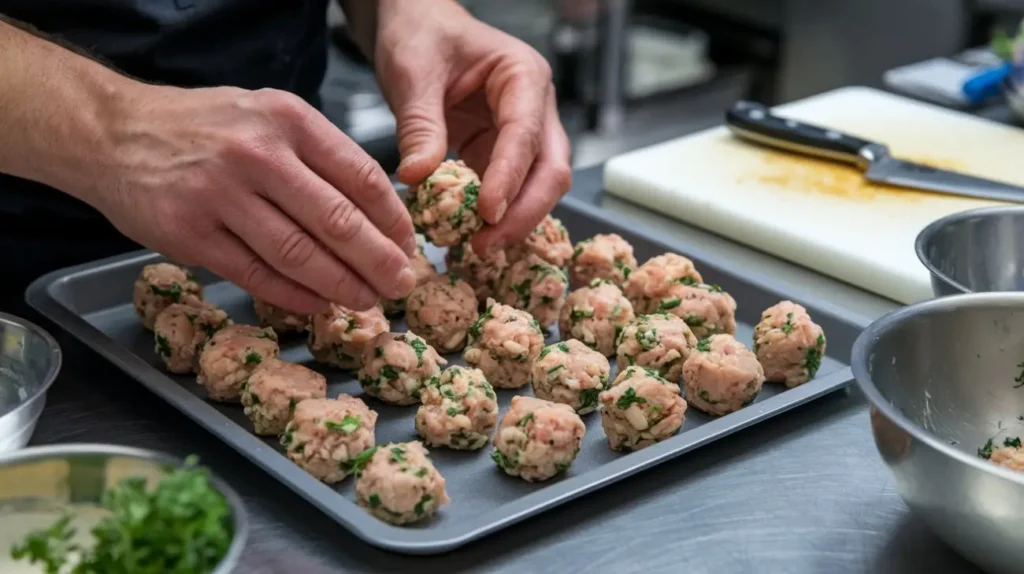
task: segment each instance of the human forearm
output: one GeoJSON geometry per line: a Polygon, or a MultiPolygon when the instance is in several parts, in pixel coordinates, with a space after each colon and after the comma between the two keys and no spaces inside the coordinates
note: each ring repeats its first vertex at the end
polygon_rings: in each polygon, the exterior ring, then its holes
{"type": "Polygon", "coordinates": [[[90,176],[97,168],[97,157],[110,146],[105,134],[127,92],[139,84],[86,57],[4,22],[0,21],[0,77],[0,129],[7,144],[0,146],[0,172],[34,180],[57,188],[86,201],[90,201],[90,176]]]}

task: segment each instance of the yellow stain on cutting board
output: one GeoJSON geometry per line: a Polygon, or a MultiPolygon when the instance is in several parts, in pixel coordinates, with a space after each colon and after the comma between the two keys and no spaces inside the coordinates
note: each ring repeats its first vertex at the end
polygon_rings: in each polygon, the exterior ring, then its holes
{"type": "MultiPolygon", "coordinates": [[[[741,177],[739,183],[753,183],[791,191],[822,194],[862,201],[873,201],[883,195],[888,199],[897,194],[901,201],[917,202],[936,197],[934,193],[870,182],[863,177],[863,172],[853,166],[782,151],[762,150],[759,167],[751,174],[741,177]]],[[[948,158],[899,156],[902,159],[938,168],[955,171],[966,171],[966,164],[948,158]]]]}

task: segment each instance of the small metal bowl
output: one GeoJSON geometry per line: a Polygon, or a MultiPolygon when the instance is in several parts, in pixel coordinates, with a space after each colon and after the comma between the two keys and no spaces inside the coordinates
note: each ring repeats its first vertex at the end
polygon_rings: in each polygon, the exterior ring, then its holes
{"type": "Polygon", "coordinates": [[[1019,364],[1024,358],[1024,293],[978,293],[937,298],[905,307],[880,318],[863,331],[853,346],[851,366],[857,382],[871,404],[871,424],[877,448],[894,476],[898,490],[908,506],[953,548],[988,572],[1020,572],[1024,560],[1024,473],[1012,471],[978,457],[978,450],[990,439],[999,446],[1005,438],[1024,437],[1024,386],[1015,380],[1022,373],[1019,364]]]}
{"type": "Polygon", "coordinates": [[[43,329],[32,323],[11,315],[0,313],[0,453],[21,449],[28,443],[45,404],[45,395],[57,376],[61,366],[62,358],[61,351],[56,341],[43,329]]]}
{"type": "MultiPolygon", "coordinates": [[[[183,462],[168,455],[151,451],[110,445],[76,444],[26,448],[20,451],[0,455],[0,523],[14,524],[13,517],[23,514],[24,532],[12,536],[19,541],[31,531],[47,526],[69,510],[74,514],[76,509],[86,512],[100,503],[103,492],[128,477],[144,477],[153,485],[174,468],[180,467],[183,462]],[[37,513],[44,513],[42,524],[34,524],[37,513]]],[[[232,515],[234,536],[226,554],[212,574],[229,574],[237,567],[248,535],[248,521],[241,499],[225,482],[213,475],[211,484],[227,499],[232,515]]],[[[8,552],[9,548],[0,548],[0,552],[8,552]]],[[[9,530],[5,529],[3,535],[8,536],[9,530]]]]}
{"type": "Polygon", "coordinates": [[[934,295],[941,296],[963,293],[1001,291],[1024,291],[1024,206],[997,206],[965,211],[944,217],[928,225],[916,238],[915,247],[919,259],[930,272],[934,295]]]}

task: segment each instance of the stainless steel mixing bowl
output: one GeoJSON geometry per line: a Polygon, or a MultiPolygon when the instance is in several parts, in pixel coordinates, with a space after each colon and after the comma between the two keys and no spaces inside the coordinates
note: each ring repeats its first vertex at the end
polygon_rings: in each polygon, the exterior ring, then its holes
{"type": "Polygon", "coordinates": [[[1024,391],[1022,365],[1024,358],[1024,293],[981,293],[942,297],[897,310],[873,322],[857,339],[852,350],[852,371],[871,404],[871,422],[877,448],[896,479],[897,488],[908,506],[928,523],[941,538],[967,558],[991,572],[1024,572],[1024,474],[1000,467],[978,456],[978,449],[990,439],[999,444],[1008,437],[1024,437],[1024,391]]]}
{"type": "MultiPolygon", "coordinates": [[[[164,454],[146,450],[109,445],[74,444],[26,448],[19,451],[0,455],[0,521],[11,520],[20,512],[53,509],[56,516],[66,509],[74,509],[76,505],[97,505],[106,489],[129,477],[144,477],[153,483],[165,475],[168,468],[180,467],[181,461],[164,454]]],[[[248,521],[241,499],[226,483],[214,476],[212,480],[214,487],[225,497],[232,511],[234,537],[225,556],[212,574],[229,574],[237,566],[248,535],[248,521]]]]}
{"type": "Polygon", "coordinates": [[[32,323],[11,315],[0,313],[0,453],[20,449],[27,444],[45,404],[45,394],[56,378],[61,366],[61,352],[57,343],[46,331],[32,323]]]}
{"type": "Polygon", "coordinates": [[[930,272],[933,292],[938,296],[962,293],[994,291],[1024,291],[1024,206],[998,206],[961,212],[937,220],[920,232],[916,240],[916,251],[919,259],[930,272]]]}

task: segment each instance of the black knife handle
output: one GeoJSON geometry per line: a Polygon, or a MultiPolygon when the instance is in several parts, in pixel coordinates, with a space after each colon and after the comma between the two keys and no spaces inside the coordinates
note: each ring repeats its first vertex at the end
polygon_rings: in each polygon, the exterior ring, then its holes
{"type": "Polygon", "coordinates": [[[864,167],[868,165],[873,157],[872,151],[885,149],[878,144],[832,130],[773,115],[767,107],[759,103],[747,101],[738,101],[727,110],[725,117],[725,123],[737,136],[766,145],[808,155],[846,162],[864,167]]]}

